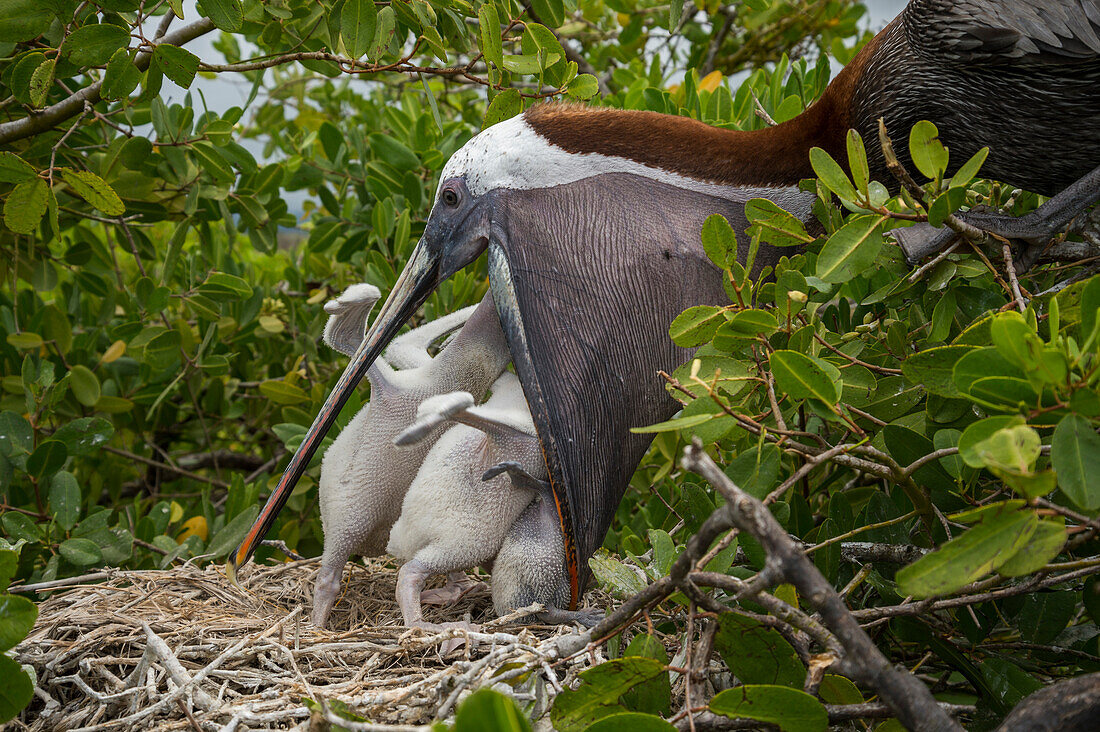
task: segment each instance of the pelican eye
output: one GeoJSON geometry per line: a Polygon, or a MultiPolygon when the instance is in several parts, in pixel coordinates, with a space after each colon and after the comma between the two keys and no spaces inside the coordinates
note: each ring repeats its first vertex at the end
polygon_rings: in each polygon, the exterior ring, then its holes
{"type": "Polygon", "coordinates": [[[444,188],[441,194],[442,201],[445,205],[453,207],[458,205],[459,201],[459,194],[453,188],[444,188]]]}

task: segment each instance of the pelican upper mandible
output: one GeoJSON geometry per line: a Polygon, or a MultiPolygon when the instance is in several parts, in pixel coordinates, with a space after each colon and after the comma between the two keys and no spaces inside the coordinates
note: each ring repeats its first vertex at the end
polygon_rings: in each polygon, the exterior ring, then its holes
{"type": "MultiPolygon", "coordinates": [[[[665,420],[678,408],[655,373],[675,368],[691,355],[668,340],[668,323],[690,305],[727,303],[720,274],[702,250],[698,234],[707,215],[723,213],[738,232],[745,227],[744,202],[766,196],[803,220],[809,217],[813,196],[797,191],[798,180],[813,175],[807,152],[816,145],[842,160],[847,129],[874,140],[879,116],[899,135],[923,118],[935,122],[956,166],[986,144],[991,148],[982,174],[1048,195],[1066,188],[1054,214],[1100,197],[1100,0],[914,0],[841,71],[818,101],[789,122],[756,132],[718,129],[691,119],[644,112],[544,104],[481,132],[447,162],[422,238],[364,340],[286,469],[277,492],[296,482],[354,386],[402,326],[440,283],[488,251],[491,288],[511,355],[534,419],[561,524],[574,604],[587,579],[587,560],[601,543],[629,479],[649,443],[648,436],[631,434],[629,428],[665,420]]],[[[762,248],[756,265],[774,264],[778,250],[762,248]]],[[[880,156],[871,155],[872,175],[887,181],[880,156]]],[[[1055,218],[1040,211],[1030,224],[1048,226],[1055,218]]],[[[243,546],[231,561],[246,561],[249,552],[243,546]]]]}

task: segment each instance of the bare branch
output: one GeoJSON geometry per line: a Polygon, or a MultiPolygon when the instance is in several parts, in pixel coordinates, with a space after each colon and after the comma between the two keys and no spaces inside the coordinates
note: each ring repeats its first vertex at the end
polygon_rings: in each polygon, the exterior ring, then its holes
{"type": "Polygon", "coordinates": [[[802,596],[818,610],[826,626],[836,635],[847,653],[841,665],[847,675],[873,688],[897,714],[900,721],[908,727],[926,730],[961,730],[960,726],[936,702],[928,688],[912,675],[890,663],[854,618],[835,589],[828,583],[796,543],[785,532],[761,501],[744,492],[734,484],[703,450],[701,442],[697,438],[685,450],[682,467],[703,476],[727,499],[726,505],[716,513],[724,512],[735,526],[754,537],[767,552],[767,563],[785,580],[793,584],[802,596]]]}

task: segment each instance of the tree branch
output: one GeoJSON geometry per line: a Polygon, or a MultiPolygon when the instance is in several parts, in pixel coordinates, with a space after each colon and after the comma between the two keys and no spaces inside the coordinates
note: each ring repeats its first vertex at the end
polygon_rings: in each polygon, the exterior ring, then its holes
{"type": "MultiPolygon", "coordinates": [[[[0,144],[5,144],[41,133],[84,111],[85,103],[94,105],[101,100],[102,81],[97,81],[78,91],[62,101],[40,111],[30,113],[27,117],[0,124],[0,144]]],[[[182,45],[215,29],[213,22],[208,19],[203,19],[163,36],[160,42],[177,46],[182,45]]],[[[134,63],[140,71],[144,71],[148,68],[153,54],[144,51],[136,56],[134,63]]]]}
{"type": "Polygon", "coordinates": [[[846,652],[842,665],[846,674],[874,689],[894,711],[902,723],[912,729],[953,731],[962,729],[937,703],[928,688],[912,675],[890,663],[854,618],[835,589],[828,583],[796,543],[789,537],[761,501],[744,492],[731,481],[704,451],[697,437],[685,450],[682,467],[707,479],[728,501],[721,510],[735,526],[753,536],[767,552],[767,562],[784,580],[793,584],[801,595],[818,610],[825,625],[836,635],[846,652]]]}

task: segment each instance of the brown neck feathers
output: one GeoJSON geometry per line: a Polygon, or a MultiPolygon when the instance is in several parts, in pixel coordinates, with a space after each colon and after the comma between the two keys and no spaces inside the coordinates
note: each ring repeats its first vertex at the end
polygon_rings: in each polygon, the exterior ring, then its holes
{"type": "Polygon", "coordinates": [[[536,105],[525,112],[525,119],[535,132],[553,144],[571,153],[596,153],[624,158],[696,179],[731,186],[787,186],[814,175],[807,154],[812,146],[822,147],[840,161],[845,160],[845,135],[851,123],[850,105],[864,66],[878,44],[876,38],[834,79],[820,99],[799,116],[782,124],[756,131],[738,131],[716,128],[693,119],[649,112],[559,104],[536,105]]]}

